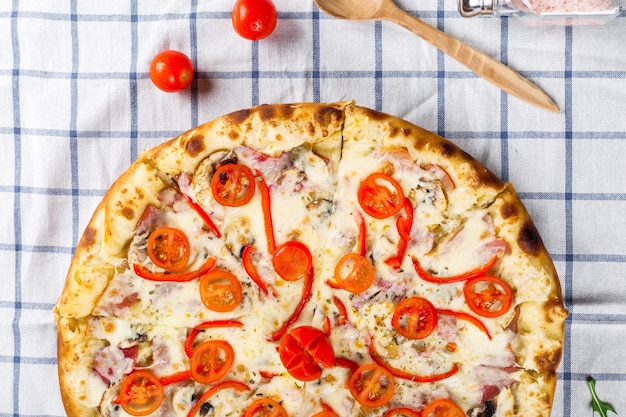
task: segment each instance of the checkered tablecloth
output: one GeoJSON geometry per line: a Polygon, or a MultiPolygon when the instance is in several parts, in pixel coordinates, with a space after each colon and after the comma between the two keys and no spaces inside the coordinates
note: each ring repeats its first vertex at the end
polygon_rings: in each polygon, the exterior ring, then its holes
{"type": "Polygon", "coordinates": [[[540,110],[506,95],[405,30],[389,23],[341,21],[322,14],[310,0],[275,0],[279,13],[278,27],[270,37],[257,43],[240,38],[231,28],[230,16],[233,0],[109,1],[0,0],[0,266],[0,416],[65,416],[58,392],[55,331],[51,309],[60,293],[73,250],[93,210],[111,183],[129,166],[139,152],[224,113],[263,103],[354,100],[359,104],[398,116],[453,140],[505,180],[513,182],[534,219],[555,262],[562,281],[566,307],[571,310],[553,415],[575,417],[592,415],[586,378],[595,377],[600,398],[612,404],[620,414],[626,413],[626,98],[626,17],[620,16],[608,25],[588,27],[531,27],[515,19],[462,19],[457,14],[455,0],[403,0],[398,3],[413,14],[510,65],[549,93],[563,109],[558,115],[540,110]],[[151,58],[164,48],[186,52],[196,64],[197,75],[189,91],[173,94],[162,93],[152,85],[147,72],[151,58]]]}

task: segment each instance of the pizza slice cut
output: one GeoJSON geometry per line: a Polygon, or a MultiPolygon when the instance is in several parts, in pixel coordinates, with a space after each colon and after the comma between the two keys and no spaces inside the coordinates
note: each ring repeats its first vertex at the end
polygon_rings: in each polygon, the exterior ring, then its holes
{"type": "Polygon", "coordinates": [[[56,312],[59,323],[60,379],[66,405],[73,415],[89,415],[97,411],[101,415],[172,413],[182,409],[190,413],[217,380],[245,382],[247,389],[231,383],[242,398],[241,405],[231,401],[220,405],[217,391],[213,406],[221,416],[248,406],[250,391],[292,382],[277,351],[279,341],[294,323],[309,323],[313,308],[309,302],[332,205],[336,165],[341,149],[342,104],[332,105],[265,106],[228,115],[195,129],[142,155],[108,192],[83,237],[56,312]],[[159,395],[138,401],[126,394],[147,386],[159,395]]]}
{"type": "MultiPolygon", "coordinates": [[[[320,319],[330,322],[332,344],[355,367],[376,364],[393,375],[395,393],[386,405],[391,409],[407,409],[422,413],[434,400],[445,399],[470,415],[546,415],[551,407],[552,383],[559,360],[566,311],[562,307],[558,279],[540,238],[511,185],[503,182],[450,142],[394,117],[356,107],[348,107],[343,134],[343,151],[338,173],[337,194],[341,195],[331,221],[329,245],[324,264],[325,286],[318,287],[318,304],[326,307],[320,319]]],[[[334,404],[345,414],[368,403],[343,401],[334,404]]]]}

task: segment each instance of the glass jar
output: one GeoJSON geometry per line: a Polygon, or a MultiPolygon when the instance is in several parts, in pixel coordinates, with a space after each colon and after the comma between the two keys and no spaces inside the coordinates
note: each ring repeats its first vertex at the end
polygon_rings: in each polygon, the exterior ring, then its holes
{"type": "Polygon", "coordinates": [[[604,24],[620,14],[621,10],[620,0],[459,0],[459,13],[464,17],[483,16],[506,16],[523,17],[526,23],[538,25],[562,24],[566,25],[587,24],[604,24]]]}

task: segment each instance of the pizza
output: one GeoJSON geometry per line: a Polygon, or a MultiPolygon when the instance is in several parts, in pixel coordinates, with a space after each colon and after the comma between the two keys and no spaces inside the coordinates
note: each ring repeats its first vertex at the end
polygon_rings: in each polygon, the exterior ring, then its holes
{"type": "Polygon", "coordinates": [[[61,395],[68,416],[343,416],[427,417],[442,416],[550,416],[567,317],[555,268],[537,230],[514,189],[454,144],[407,121],[347,102],[264,105],[227,114],[142,153],[108,190],[86,227],[72,259],[63,290],[54,310],[58,328],[58,367],[61,395]]]}

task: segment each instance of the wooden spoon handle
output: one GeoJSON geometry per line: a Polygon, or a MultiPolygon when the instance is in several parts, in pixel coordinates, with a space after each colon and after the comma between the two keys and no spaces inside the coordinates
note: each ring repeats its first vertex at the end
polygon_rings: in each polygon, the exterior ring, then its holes
{"type": "Polygon", "coordinates": [[[534,84],[509,67],[449,35],[427,24],[392,4],[385,11],[381,10],[384,19],[398,24],[420,37],[459,62],[478,75],[508,93],[528,103],[552,112],[559,112],[559,107],[547,94],[534,84]]]}

